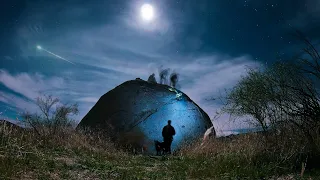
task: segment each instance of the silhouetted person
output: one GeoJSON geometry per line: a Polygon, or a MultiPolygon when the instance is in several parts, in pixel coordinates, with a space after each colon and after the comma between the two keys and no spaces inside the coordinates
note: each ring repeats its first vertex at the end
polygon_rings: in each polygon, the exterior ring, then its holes
{"type": "Polygon", "coordinates": [[[167,125],[163,127],[162,133],[163,139],[164,137],[165,151],[168,152],[170,155],[171,153],[171,146],[173,139],[174,134],[175,136],[175,130],[173,126],[171,126],[171,120],[168,120],[168,124],[167,125]]]}
{"type": "Polygon", "coordinates": [[[176,73],[172,73],[170,77],[170,84],[173,88],[177,88],[176,87],[178,80],[178,74],[176,73]]]}
{"type": "Polygon", "coordinates": [[[160,84],[167,84],[167,77],[170,70],[168,67],[167,69],[161,70],[159,73],[160,80],[160,84]]]}
{"type": "Polygon", "coordinates": [[[148,81],[148,82],[153,83],[157,83],[154,72],[153,74],[149,76],[148,81]]]}

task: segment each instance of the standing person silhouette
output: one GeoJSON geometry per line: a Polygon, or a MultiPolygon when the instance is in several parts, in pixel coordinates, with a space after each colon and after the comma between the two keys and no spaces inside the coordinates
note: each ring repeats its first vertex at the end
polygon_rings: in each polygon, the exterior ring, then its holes
{"type": "Polygon", "coordinates": [[[171,126],[171,120],[168,120],[168,124],[165,126],[164,126],[162,131],[162,135],[164,139],[165,149],[166,153],[172,154],[171,153],[171,145],[173,140],[173,136],[176,134],[175,130],[173,126],[171,126]]]}

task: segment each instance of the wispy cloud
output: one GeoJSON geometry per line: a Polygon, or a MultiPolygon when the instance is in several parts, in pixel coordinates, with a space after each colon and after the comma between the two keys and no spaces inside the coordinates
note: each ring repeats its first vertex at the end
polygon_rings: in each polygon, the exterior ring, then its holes
{"type": "Polygon", "coordinates": [[[298,30],[306,29],[310,29],[317,27],[317,22],[319,22],[320,14],[320,1],[318,0],[306,0],[303,4],[301,1],[301,6],[300,11],[297,12],[294,17],[288,20],[285,25],[288,26],[288,24],[289,24],[294,27],[300,29],[298,30]]]}
{"type": "Polygon", "coordinates": [[[320,17],[320,1],[318,0],[307,0],[305,4],[307,13],[312,16],[315,17],[320,17]]]}
{"type": "MultiPolygon", "coordinates": [[[[102,72],[93,70],[77,72],[78,71],[61,73],[70,76],[68,81],[60,77],[55,77],[47,78],[40,74],[30,75],[26,73],[22,73],[14,75],[2,70],[0,74],[1,82],[10,89],[30,99],[33,99],[38,96],[40,91],[45,92],[51,92],[55,95],[62,98],[61,101],[75,102],[79,103],[81,110],[78,121],[84,116],[103,94],[110,90],[121,83],[127,80],[133,79],[137,76],[136,71],[140,71],[143,79],[146,79],[150,72],[148,68],[148,62],[136,65],[138,66],[128,66],[128,70],[119,68],[118,71],[126,74],[129,72],[133,73],[129,76],[110,76],[102,72]],[[78,80],[74,78],[85,74],[93,78],[89,79],[78,80]]],[[[198,104],[212,117],[221,106],[216,101],[209,102],[205,100],[208,96],[219,97],[219,92],[225,88],[229,88],[233,86],[245,72],[246,66],[252,66],[256,65],[250,58],[246,56],[234,58],[231,57],[227,58],[221,55],[215,55],[213,56],[200,57],[193,60],[189,60],[183,67],[177,62],[172,62],[167,66],[172,68],[181,74],[181,90],[185,93],[198,104]]],[[[231,123],[228,123],[229,119],[227,116],[226,115],[214,122],[217,129],[222,129],[226,128],[230,129],[231,123]]],[[[23,108],[27,104],[21,99],[13,103],[19,107],[23,108]]],[[[10,98],[6,98],[5,101],[1,98],[0,100],[8,103],[10,98]]],[[[160,66],[160,63],[153,66],[160,66]]],[[[240,127],[238,125],[234,127],[240,127]]]]}
{"type": "Polygon", "coordinates": [[[7,60],[13,60],[13,58],[9,56],[4,56],[4,59],[7,60]]]}
{"type": "Polygon", "coordinates": [[[37,112],[37,108],[32,100],[31,100],[21,97],[15,95],[7,92],[0,91],[0,102],[2,102],[6,104],[7,106],[2,109],[3,115],[5,115],[5,113],[9,108],[12,113],[13,110],[9,107],[15,107],[16,109],[16,114],[23,112],[21,111],[37,112]]]}
{"type": "Polygon", "coordinates": [[[96,97],[83,97],[85,98],[80,98],[76,100],[79,102],[84,102],[95,103],[100,99],[96,97]]]}
{"type": "Polygon", "coordinates": [[[64,83],[63,79],[61,78],[54,77],[46,78],[40,74],[36,74],[30,75],[26,73],[23,72],[16,75],[15,76],[10,74],[6,71],[4,70],[0,70],[0,82],[5,86],[13,91],[22,95],[30,99],[33,99],[39,96],[41,92],[46,92],[44,91],[55,89],[59,89],[64,83]]]}
{"type": "MultiPolygon", "coordinates": [[[[13,74],[5,70],[0,70],[0,82],[10,90],[23,96],[26,100],[7,92],[2,92],[4,97],[0,96],[0,101],[13,104],[18,107],[31,106],[27,100],[31,100],[39,96],[41,92],[53,94],[65,102],[79,102],[80,112],[76,120],[80,120],[103,94],[125,81],[139,77],[146,80],[151,73],[156,73],[160,65],[173,69],[180,74],[181,90],[185,93],[213,117],[215,110],[220,109],[220,104],[214,101],[210,102],[204,100],[209,96],[219,96],[219,91],[233,86],[245,72],[245,67],[255,65],[251,57],[247,55],[236,57],[229,56],[221,53],[201,54],[181,54],[172,49],[176,46],[184,46],[175,40],[172,24],[165,14],[160,14],[159,20],[151,26],[143,25],[131,11],[126,15],[121,14],[116,17],[117,23],[111,18],[104,21],[91,21],[87,16],[94,14],[91,6],[73,6],[55,11],[56,7],[63,6],[57,3],[45,10],[41,9],[42,5],[29,5],[33,12],[31,17],[26,13],[17,32],[17,43],[21,45],[22,55],[26,57],[35,57],[42,58],[44,66],[49,58],[44,56],[41,52],[37,51],[35,45],[40,44],[45,48],[77,64],[74,66],[61,66],[54,75],[44,76],[45,72],[40,69],[35,73],[30,73],[23,69],[21,73],[13,74]],[[53,13],[57,17],[62,17],[61,22],[51,21],[53,13]],[[9,101],[12,95],[17,98],[15,102],[9,101]],[[168,43],[173,46],[168,47],[168,43]]],[[[217,128],[233,129],[225,126],[228,119],[226,115],[214,122],[217,128]]],[[[187,46],[195,48],[200,47],[202,40],[193,36],[187,46]]],[[[100,16],[107,17],[108,11],[103,10],[100,16]]],[[[132,4],[128,6],[135,6],[138,4],[132,4]]]]}

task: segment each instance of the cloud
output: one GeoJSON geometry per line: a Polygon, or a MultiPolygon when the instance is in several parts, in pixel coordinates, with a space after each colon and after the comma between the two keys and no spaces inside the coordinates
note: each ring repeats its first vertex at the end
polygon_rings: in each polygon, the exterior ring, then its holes
{"type": "Polygon", "coordinates": [[[320,15],[320,1],[318,0],[307,0],[305,4],[305,6],[306,12],[310,15],[314,17],[318,17],[319,19],[320,15]]]}
{"type": "Polygon", "coordinates": [[[33,99],[39,96],[41,92],[46,92],[44,91],[55,89],[59,89],[64,83],[62,78],[52,77],[46,79],[43,75],[39,74],[36,74],[30,75],[26,73],[20,73],[16,75],[15,76],[10,74],[6,71],[4,70],[0,70],[0,82],[9,89],[26,97],[29,99],[33,99]]]}
{"type": "Polygon", "coordinates": [[[7,60],[13,60],[13,58],[9,56],[4,56],[4,59],[7,60]]]}
{"type": "MultiPolygon", "coordinates": [[[[79,103],[80,113],[77,117],[77,121],[83,118],[83,117],[98,100],[102,95],[121,83],[127,80],[133,79],[139,74],[135,73],[140,71],[140,75],[144,75],[142,78],[146,79],[150,74],[149,65],[146,61],[134,66],[129,66],[125,68],[118,67],[117,71],[124,73],[119,76],[92,69],[90,70],[82,69],[81,71],[63,72],[58,73],[62,75],[69,75],[68,80],[58,76],[49,78],[39,73],[32,74],[22,73],[13,75],[3,70],[0,71],[0,80],[5,86],[13,91],[21,94],[29,99],[33,99],[38,96],[40,91],[45,92],[51,92],[65,102],[79,103]],[[91,77],[86,79],[77,79],[82,76],[91,77]]],[[[219,97],[219,91],[233,86],[245,72],[245,67],[256,65],[249,56],[235,57],[236,58],[216,54],[214,55],[187,59],[187,63],[182,66],[177,62],[173,62],[166,64],[171,68],[176,70],[181,76],[181,90],[184,92],[199,105],[212,117],[215,115],[215,111],[221,107],[219,103],[213,101],[209,102],[205,100],[208,96],[219,97]]],[[[213,122],[217,129],[230,129],[230,126],[237,127],[241,126],[241,123],[236,125],[229,122],[228,116],[223,116],[213,122]]],[[[19,97],[13,104],[18,107],[22,108],[31,105],[19,97]]],[[[7,103],[13,103],[8,101],[9,97],[0,100],[7,103]]],[[[161,64],[154,63],[153,66],[160,66],[161,64]]]]}
{"type": "MultiPolygon", "coordinates": [[[[40,8],[44,4],[29,4],[20,22],[20,26],[17,30],[17,41],[24,57],[36,57],[40,59],[44,67],[51,56],[44,56],[34,47],[39,43],[45,48],[64,57],[69,60],[76,63],[76,66],[61,66],[51,76],[43,75],[47,73],[39,69],[34,73],[26,72],[23,68],[19,74],[11,74],[5,70],[0,70],[0,82],[10,90],[23,96],[30,100],[39,96],[40,92],[46,92],[58,97],[64,102],[79,103],[80,114],[76,118],[80,120],[103,94],[125,81],[139,77],[146,80],[150,74],[155,73],[160,65],[173,69],[180,74],[181,90],[185,93],[213,117],[215,110],[220,109],[220,104],[214,101],[204,101],[209,96],[219,96],[219,91],[233,86],[245,71],[245,66],[255,64],[250,56],[246,55],[233,57],[221,53],[201,54],[177,54],[173,47],[185,45],[176,41],[175,32],[172,28],[172,24],[166,16],[166,14],[162,14],[158,21],[150,27],[144,26],[133,16],[134,10],[125,15],[121,14],[113,19],[108,19],[108,10],[102,9],[98,18],[90,18],[97,14],[92,10],[95,5],[81,6],[71,6],[57,3],[44,10],[40,8]],[[56,11],[61,5],[68,7],[56,11]],[[63,17],[58,24],[56,17],[63,17]],[[32,10],[32,15],[28,15],[28,10],[32,10]]],[[[29,105],[26,100],[7,92],[2,92],[6,98],[0,96],[0,100],[22,108],[29,105]],[[8,101],[12,96],[16,97],[15,102],[8,101]]],[[[203,42],[194,35],[187,42],[192,49],[200,47],[203,42]]],[[[228,120],[227,115],[214,122],[216,127],[224,129],[228,120]]],[[[183,23],[183,18],[179,18],[179,23],[183,23]]],[[[183,31],[182,27],[178,28],[174,30],[183,31]]],[[[202,34],[204,30],[199,30],[198,34],[202,34]]],[[[115,2],[112,7],[118,6],[115,2]]],[[[138,4],[130,4],[134,6],[138,4]]]]}
{"type": "Polygon", "coordinates": [[[68,78],[56,76],[51,77],[47,77],[40,73],[29,74],[25,72],[21,72],[17,74],[11,74],[4,70],[0,70],[0,81],[9,91],[0,91],[0,101],[8,105],[16,107],[18,111],[25,110],[33,112],[37,112],[37,108],[34,102],[35,99],[43,94],[53,95],[54,97],[58,97],[62,103],[79,103],[79,109],[83,111],[75,118],[79,121],[97,101],[102,95],[115,86],[118,81],[115,77],[109,75],[98,71],[86,70],[70,72],[64,72],[60,74],[64,75],[67,74],[76,77],[87,75],[93,78],[86,79],[68,78]],[[105,82],[109,80],[109,83],[105,82]]]}
{"type": "MultiPolygon", "coordinates": [[[[17,114],[21,113],[25,111],[32,112],[39,112],[39,111],[35,103],[35,99],[41,96],[42,93],[46,94],[51,91],[55,91],[58,92],[64,85],[64,79],[57,77],[46,77],[40,73],[30,74],[23,72],[14,75],[4,70],[0,70],[0,83],[9,90],[0,90],[0,101],[7,105],[7,109],[10,107],[15,107],[17,114]]],[[[11,109],[10,112],[14,112],[11,109]]]]}
{"type": "Polygon", "coordinates": [[[21,113],[22,111],[37,112],[37,108],[33,101],[29,100],[25,98],[14,95],[14,94],[2,91],[0,91],[0,102],[7,104],[7,107],[3,110],[3,114],[5,114],[5,110],[6,112],[8,108],[9,109],[12,111],[10,107],[15,107],[17,111],[16,113],[21,113]]]}
{"type": "Polygon", "coordinates": [[[301,3],[301,10],[297,12],[295,16],[287,21],[285,24],[289,24],[300,30],[304,30],[303,31],[312,29],[312,30],[317,32],[317,25],[320,19],[320,1],[318,0],[306,0],[305,2],[301,3]]]}
{"type": "Polygon", "coordinates": [[[95,97],[85,97],[77,99],[77,101],[82,102],[96,103],[99,99],[95,97]]]}
{"type": "MultiPolygon", "coordinates": [[[[246,67],[255,67],[259,66],[259,63],[254,62],[251,57],[247,56],[235,57],[230,57],[222,55],[216,54],[217,55],[206,56],[197,58],[193,61],[189,63],[185,64],[179,68],[179,64],[175,65],[177,70],[181,75],[181,90],[185,93],[194,101],[207,112],[210,117],[213,118],[222,106],[220,101],[216,100],[215,101],[211,101],[205,100],[209,97],[219,98],[222,94],[219,93],[222,92],[226,89],[232,88],[240,79],[242,75],[245,75],[246,71],[246,67]]],[[[238,120],[234,122],[230,121],[230,117],[226,114],[221,116],[213,121],[216,129],[221,129],[246,128],[250,125],[246,123],[243,118],[238,120]]]]}

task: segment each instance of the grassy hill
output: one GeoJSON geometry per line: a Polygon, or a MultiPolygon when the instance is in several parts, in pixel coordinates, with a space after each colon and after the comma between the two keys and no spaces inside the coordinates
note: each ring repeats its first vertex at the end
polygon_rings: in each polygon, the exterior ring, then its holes
{"type": "Polygon", "coordinates": [[[304,172],[303,178],[300,178],[301,167],[295,167],[293,163],[288,159],[292,158],[295,154],[288,150],[266,149],[263,139],[261,134],[247,134],[228,138],[212,139],[203,146],[200,146],[200,140],[193,143],[185,145],[182,149],[169,156],[151,156],[140,154],[133,155],[130,151],[120,150],[117,146],[98,134],[77,132],[72,129],[62,128],[54,135],[39,135],[31,130],[26,131],[6,124],[0,124],[0,179],[310,179],[320,179],[320,172],[316,169],[311,169],[304,172]]]}

